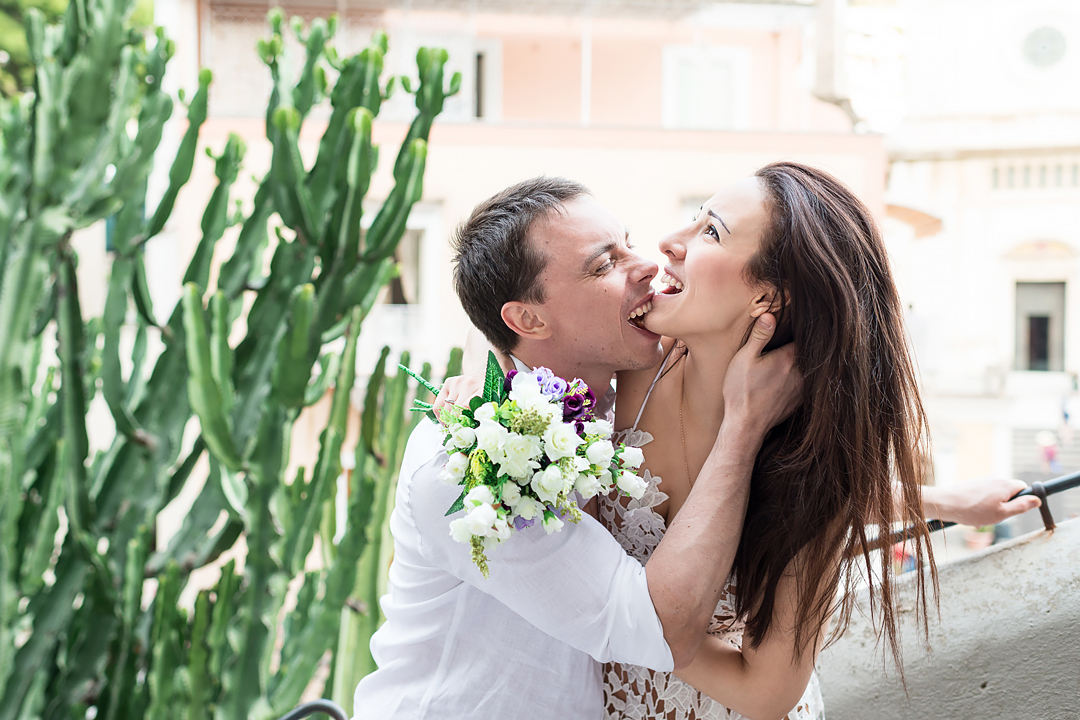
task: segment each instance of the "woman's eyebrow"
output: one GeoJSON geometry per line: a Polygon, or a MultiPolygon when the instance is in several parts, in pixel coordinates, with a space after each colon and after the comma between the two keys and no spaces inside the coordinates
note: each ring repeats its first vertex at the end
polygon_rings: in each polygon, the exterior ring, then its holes
{"type": "Polygon", "coordinates": [[[721,225],[724,229],[730,236],[731,232],[724,222],[720,216],[713,211],[710,208],[707,212],[708,215],[716,219],[721,225]]]}

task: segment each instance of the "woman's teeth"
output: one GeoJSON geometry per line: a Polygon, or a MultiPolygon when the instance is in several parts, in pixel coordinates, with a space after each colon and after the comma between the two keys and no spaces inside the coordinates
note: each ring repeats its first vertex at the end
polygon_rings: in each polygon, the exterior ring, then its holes
{"type": "Polygon", "coordinates": [[[684,287],[683,283],[666,273],[661,277],[661,282],[670,288],[673,288],[678,291],[682,291],[684,287]]]}
{"type": "Polygon", "coordinates": [[[649,301],[633,310],[629,315],[628,320],[634,320],[642,317],[652,309],[652,301],[649,301]]]}

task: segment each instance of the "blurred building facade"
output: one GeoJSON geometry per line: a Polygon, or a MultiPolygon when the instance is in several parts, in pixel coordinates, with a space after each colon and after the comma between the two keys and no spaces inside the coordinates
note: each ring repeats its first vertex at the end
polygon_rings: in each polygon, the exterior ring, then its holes
{"type": "MultiPolygon", "coordinates": [[[[828,169],[849,184],[877,214],[886,234],[921,368],[934,435],[936,475],[942,482],[984,475],[1051,471],[1046,446],[1035,443],[1038,430],[1056,432],[1057,464],[1080,458],[1063,423],[1080,365],[1080,122],[1080,96],[1069,81],[1080,72],[1080,19],[1071,3],[1058,0],[858,0],[705,2],[692,0],[552,0],[543,4],[509,0],[291,0],[276,4],[304,20],[335,13],[340,17],[337,44],[344,53],[361,50],[375,28],[390,34],[389,72],[411,74],[417,46],[445,46],[464,83],[433,131],[423,200],[414,211],[401,250],[402,278],[365,324],[360,362],[366,372],[384,343],[440,366],[449,347],[463,342],[468,325],[451,289],[449,236],[476,203],[516,180],[544,173],[580,179],[625,221],[637,246],[649,251],[664,234],[680,226],[711,192],[771,161],[789,158],[828,169]]],[[[247,169],[261,173],[270,158],[261,117],[271,83],[253,48],[266,31],[267,0],[177,0],[158,4],[158,21],[178,43],[172,81],[191,88],[199,66],[216,74],[203,142],[218,149],[231,131],[248,141],[247,169]]],[[[162,281],[184,265],[196,240],[202,198],[189,191],[174,223],[147,253],[162,281]]],[[[396,149],[409,119],[409,98],[402,93],[387,104],[376,123],[377,141],[396,149]]],[[[209,193],[213,180],[209,163],[200,164],[191,184],[209,193]]],[[[388,191],[389,170],[384,166],[370,194],[375,202],[388,191]]],[[[155,303],[171,308],[170,283],[161,281],[155,303]]],[[[304,136],[315,139],[316,114],[304,136]]]]}

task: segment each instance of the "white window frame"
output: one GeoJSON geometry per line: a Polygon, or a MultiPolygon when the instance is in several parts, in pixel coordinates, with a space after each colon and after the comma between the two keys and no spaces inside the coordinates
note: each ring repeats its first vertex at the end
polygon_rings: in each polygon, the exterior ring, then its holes
{"type": "Polygon", "coordinates": [[[674,129],[722,130],[747,130],[750,125],[750,51],[746,48],[727,46],[689,45],[672,45],[662,48],[662,123],[665,128],[674,129]],[[686,64],[700,61],[703,57],[710,64],[728,63],[731,67],[734,86],[727,101],[732,102],[731,123],[728,127],[704,126],[684,123],[680,119],[680,98],[677,93],[679,73],[686,64]]]}

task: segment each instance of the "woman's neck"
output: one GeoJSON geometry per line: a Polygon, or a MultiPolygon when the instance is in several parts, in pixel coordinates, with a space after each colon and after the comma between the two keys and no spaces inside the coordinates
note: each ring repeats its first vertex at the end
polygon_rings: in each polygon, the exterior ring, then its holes
{"type": "Polygon", "coordinates": [[[682,407],[686,424],[712,434],[718,432],[724,417],[723,385],[729,364],[740,346],[739,339],[724,334],[686,338],[687,356],[684,360],[682,380],[682,407]]]}

